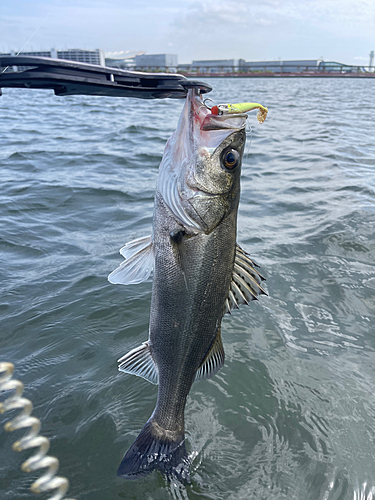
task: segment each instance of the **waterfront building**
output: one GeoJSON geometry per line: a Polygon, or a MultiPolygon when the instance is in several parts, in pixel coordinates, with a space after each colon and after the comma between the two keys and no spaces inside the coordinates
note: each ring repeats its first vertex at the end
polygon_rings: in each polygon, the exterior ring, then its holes
{"type": "Polygon", "coordinates": [[[178,65],[178,59],[176,54],[144,54],[140,55],[135,55],[135,69],[143,71],[165,71],[176,72],[178,65]]]}
{"type": "Polygon", "coordinates": [[[135,66],[135,57],[138,55],[143,55],[146,53],[143,51],[122,51],[118,52],[110,52],[106,54],[105,63],[106,67],[111,67],[128,70],[134,70],[135,66]]]}
{"type": "Polygon", "coordinates": [[[269,72],[276,73],[317,73],[321,72],[328,73],[339,73],[360,72],[364,69],[360,67],[355,67],[338,62],[318,60],[289,60],[283,61],[279,60],[275,61],[258,61],[250,62],[242,60],[240,64],[240,72],[246,73],[257,72],[265,73],[269,72]]]}
{"type": "Polygon", "coordinates": [[[240,67],[240,71],[245,73],[256,72],[292,73],[309,72],[309,71],[316,72],[319,68],[320,60],[288,60],[284,61],[279,60],[275,61],[255,61],[253,62],[243,61],[240,67]]]}
{"type": "Polygon", "coordinates": [[[121,58],[107,58],[106,56],[105,61],[105,66],[119,69],[132,70],[136,69],[135,68],[135,58],[133,57],[125,58],[119,59],[121,58]]]}
{"type": "Polygon", "coordinates": [[[201,73],[233,73],[238,71],[239,67],[239,62],[242,60],[234,59],[220,59],[216,60],[195,60],[190,64],[180,64],[177,69],[182,72],[201,73]]]}
{"type": "Polygon", "coordinates": [[[336,72],[343,73],[359,72],[363,71],[363,67],[357,66],[346,65],[342,63],[331,61],[321,61],[319,65],[319,71],[329,72],[338,73],[336,72]]]}
{"type": "Polygon", "coordinates": [[[19,54],[12,50],[10,53],[1,55],[17,56],[15,55],[23,56],[27,56],[44,57],[58,59],[70,60],[74,61],[103,66],[105,66],[105,61],[104,52],[100,49],[92,50],[74,49],[60,50],[52,49],[48,51],[36,51],[20,52],[19,54]]]}
{"type": "Polygon", "coordinates": [[[96,65],[105,66],[105,59],[104,52],[100,49],[93,50],[73,49],[67,49],[69,50],[57,51],[57,58],[92,64],[96,65]]]}

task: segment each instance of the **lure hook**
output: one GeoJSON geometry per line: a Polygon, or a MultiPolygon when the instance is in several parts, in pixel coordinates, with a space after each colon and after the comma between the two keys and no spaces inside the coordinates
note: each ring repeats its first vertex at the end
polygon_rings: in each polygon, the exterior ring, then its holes
{"type": "Polygon", "coordinates": [[[208,109],[210,112],[212,108],[212,105],[211,107],[206,104],[206,101],[211,101],[213,104],[213,100],[209,98],[207,98],[203,100],[203,104],[199,107],[199,109],[204,108],[208,109]]]}

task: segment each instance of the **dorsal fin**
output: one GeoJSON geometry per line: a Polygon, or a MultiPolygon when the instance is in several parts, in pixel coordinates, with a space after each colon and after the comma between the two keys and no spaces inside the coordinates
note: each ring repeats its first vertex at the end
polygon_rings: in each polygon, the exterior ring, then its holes
{"type": "Polygon", "coordinates": [[[242,304],[247,304],[253,300],[257,300],[257,297],[261,294],[267,294],[260,284],[265,279],[254,267],[259,267],[256,263],[250,259],[244,250],[238,245],[236,245],[236,250],[234,267],[231,285],[226,303],[226,312],[230,312],[231,309],[237,308],[242,304]]]}
{"type": "Polygon", "coordinates": [[[127,353],[127,354],[118,360],[120,364],[117,368],[121,371],[139,376],[156,385],[158,384],[158,371],[151,354],[149,347],[149,343],[146,341],[136,348],[127,353]]]}
{"type": "Polygon", "coordinates": [[[153,245],[151,235],[133,240],[120,249],[120,254],[125,258],[124,262],[108,276],[108,280],[113,284],[137,284],[146,280],[150,275],[154,265],[154,256],[153,245]]]}
{"type": "Polygon", "coordinates": [[[215,375],[224,364],[225,355],[221,335],[221,327],[220,327],[212,344],[210,349],[205,358],[203,362],[197,371],[195,381],[207,379],[215,375]]]}
{"type": "Polygon", "coordinates": [[[237,243],[236,245],[236,259],[242,261],[244,265],[249,266],[251,271],[256,279],[256,280],[265,281],[265,278],[254,268],[258,268],[260,267],[254,260],[250,259],[249,254],[242,249],[237,243]]]}

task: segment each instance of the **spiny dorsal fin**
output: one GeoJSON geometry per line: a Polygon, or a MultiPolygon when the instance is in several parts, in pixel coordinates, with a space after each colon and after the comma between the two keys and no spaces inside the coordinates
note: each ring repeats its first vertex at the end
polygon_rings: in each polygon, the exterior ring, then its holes
{"type": "Polygon", "coordinates": [[[250,260],[249,254],[242,249],[237,243],[236,246],[236,259],[242,260],[247,265],[249,265],[257,280],[260,279],[260,281],[265,281],[265,278],[254,268],[258,268],[260,267],[256,262],[251,259],[250,260]]]}
{"type": "Polygon", "coordinates": [[[146,341],[136,348],[127,353],[127,354],[118,360],[120,364],[117,368],[121,371],[139,376],[156,385],[158,384],[158,371],[151,354],[149,347],[149,343],[146,341]]]}
{"type": "Polygon", "coordinates": [[[226,312],[230,313],[230,310],[237,308],[242,304],[247,304],[253,300],[257,300],[257,297],[261,294],[267,294],[260,284],[265,279],[254,267],[259,267],[256,263],[250,259],[244,250],[238,245],[236,245],[236,251],[234,267],[231,285],[226,303],[226,312]]]}
{"type": "Polygon", "coordinates": [[[210,349],[203,362],[198,370],[196,374],[195,381],[207,379],[211,377],[217,373],[217,372],[224,364],[225,355],[221,335],[221,329],[220,327],[210,349]]]}
{"type": "Polygon", "coordinates": [[[108,276],[108,280],[113,284],[137,284],[146,280],[150,275],[154,265],[154,256],[153,245],[151,236],[146,236],[148,237],[139,238],[128,243],[120,249],[120,253],[126,260],[108,276]]]}

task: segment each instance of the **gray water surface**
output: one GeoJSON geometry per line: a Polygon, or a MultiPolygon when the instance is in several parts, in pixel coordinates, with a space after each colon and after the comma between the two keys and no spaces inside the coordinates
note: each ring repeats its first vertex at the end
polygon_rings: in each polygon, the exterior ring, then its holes
{"type": "MultiPolygon", "coordinates": [[[[225,366],[213,379],[194,384],[186,406],[187,447],[193,460],[191,487],[167,483],[158,472],[130,483],[116,477],[117,466],[155,407],[156,388],[143,379],[117,372],[117,358],[147,339],[152,280],[128,287],[108,284],[107,275],[123,261],[117,250],[132,239],[150,234],[155,184],[165,142],[175,128],[184,102],[173,100],[151,101],[94,97],[56,97],[48,91],[6,90],[0,98],[0,242],[1,316],[0,360],[14,362],[15,376],[25,384],[25,396],[33,400],[34,414],[42,420],[42,432],[52,440],[50,453],[60,459],[60,473],[71,480],[70,496],[81,500],[144,499],[281,500],[372,500],[375,496],[375,140],[375,88],[372,80],[300,79],[209,79],[215,90],[209,96],[217,102],[258,101],[270,108],[266,123],[258,125],[253,113],[248,120],[252,125],[243,166],[238,242],[261,265],[269,295],[223,319],[223,337],[226,356],[225,366]]],[[[39,475],[21,473],[20,465],[30,453],[14,453],[10,446],[21,433],[0,433],[0,499],[34,499],[27,487],[39,475]]]]}

